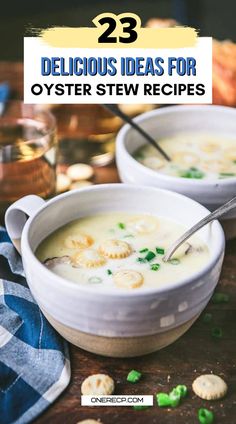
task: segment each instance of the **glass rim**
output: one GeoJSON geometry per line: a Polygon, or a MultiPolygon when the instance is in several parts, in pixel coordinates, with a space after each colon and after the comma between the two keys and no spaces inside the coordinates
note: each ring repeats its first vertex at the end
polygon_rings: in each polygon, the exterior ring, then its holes
{"type": "MultiPolygon", "coordinates": [[[[24,120],[25,119],[31,119],[40,122],[37,118],[37,114],[45,115],[45,118],[49,118],[48,129],[46,126],[46,133],[39,137],[35,138],[31,138],[28,140],[24,140],[19,143],[18,142],[18,146],[23,145],[29,145],[34,142],[39,141],[51,136],[57,130],[57,125],[56,118],[50,110],[45,109],[41,108],[36,109],[34,108],[41,105],[34,104],[27,104],[23,102],[23,100],[11,99],[4,102],[4,108],[2,114],[0,114],[0,129],[1,129],[3,122],[7,122],[8,119],[16,122],[17,123],[20,119],[24,120]],[[33,112],[32,116],[20,116],[20,113],[15,116],[11,116],[4,118],[4,114],[5,106],[9,104],[18,104],[22,106],[29,107],[33,106],[33,112]]],[[[6,144],[2,146],[0,145],[0,152],[2,152],[6,149],[14,150],[17,147],[13,144],[6,144]]],[[[41,121],[45,123],[47,122],[41,121]]]]}

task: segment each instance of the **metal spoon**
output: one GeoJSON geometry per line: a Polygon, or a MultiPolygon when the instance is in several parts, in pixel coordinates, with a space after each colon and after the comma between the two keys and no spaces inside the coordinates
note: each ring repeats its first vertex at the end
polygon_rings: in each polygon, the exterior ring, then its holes
{"type": "Polygon", "coordinates": [[[118,106],[115,104],[103,104],[103,106],[113,113],[115,115],[119,117],[142,135],[154,148],[158,150],[161,155],[168,161],[171,161],[170,157],[167,154],[150,135],[145,131],[132,119],[126,114],[120,110],[118,106]]]}
{"type": "Polygon", "coordinates": [[[197,223],[191,228],[187,231],[169,247],[167,251],[163,257],[163,261],[166,262],[172,257],[174,253],[179,247],[181,245],[190,237],[197,231],[207,224],[214,220],[219,218],[229,211],[235,207],[236,207],[236,196],[218,208],[213,212],[208,215],[197,223]]]}

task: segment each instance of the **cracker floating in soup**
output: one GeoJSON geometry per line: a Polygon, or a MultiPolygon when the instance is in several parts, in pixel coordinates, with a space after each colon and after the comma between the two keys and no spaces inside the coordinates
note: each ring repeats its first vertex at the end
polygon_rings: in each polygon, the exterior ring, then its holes
{"type": "Polygon", "coordinates": [[[134,158],[147,167],[160,173],[176,177],[192,179],[219,179],[232,177],[236,177],[236,139],[231,136],[220,136],[216,134],[202,133],[183,133],[171,137],[158,140],[158,143],[169,156],[172,162],[165,161],[151,145],[145,145],[138,149],[134,154],[134,158]]]}
{"type": "Polygon", "coordinates": [[[115,212],[90,216],[78,219],[62,227],[47,237],[39,246],[36,252],[38,259],[53,272],[60,276],[77,284],[83,285],[97,291],[105,289],[120,290],[142,290],[142,288],[153,288],[164,287],[170,284],[178,283],[181,279],[186,278],[203,267],[209,259],[209,250],[199,237],[194,236],[177,250],[174,256],[167,264],[161,261],[167,248],[187,229],[173,220],[148,214],[131,214],[124,212],[115,212]]]}

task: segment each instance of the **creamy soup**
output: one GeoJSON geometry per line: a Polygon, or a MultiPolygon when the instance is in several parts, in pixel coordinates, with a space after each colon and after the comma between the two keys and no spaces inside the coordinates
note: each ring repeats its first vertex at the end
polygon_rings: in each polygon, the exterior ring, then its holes
{"type": "Polygon", "coordinates": [[[186,243],[179,248],[170,262],[165,263],[161,260],[168,246],[187,229],[172,220],[145,214],[133,215],[123,212],[119,213],[114,212],[78,219],[66,225],[50,235],[38,247],[36,255],[49,269],[60,276],[79,284],[98,290],[110,288],[115,290],[122,289],[133,289],[163,287],[175,283],[201,269],[207,262],[209,258],[209,252],[207,247],[198,237],[194,236],[186,243]]]}
{"type": "Polygon", "coordinates": [[[158,140],[158,144],[164,149],[171,159],[171,162],[166,161],[158,153],[155,148],[149,145],[145,145],[140,148],[134,153],[134,157],[141,163],[147,167],[157,171],[161,173],[177,177],[196,179],[219,179],[232,177],[236,177],[236,138],[228,136],[223,137],[216,134],[198,133],[183,133],[171,137],[158,140]]]}

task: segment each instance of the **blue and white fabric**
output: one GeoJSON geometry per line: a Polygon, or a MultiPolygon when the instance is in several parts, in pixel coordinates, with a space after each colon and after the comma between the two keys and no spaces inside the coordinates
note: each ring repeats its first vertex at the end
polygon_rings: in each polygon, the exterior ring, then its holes
{"type": "Polygon", "coordinates": [[[70,380],[70,363],[67,343],[59,336],[44,317],[32,296],[24,276],[21,259],[10,241],[4,228],[0,227],[0,424],[26,424],[32,421],[47,408],[48,408],[66,387],[70,380]]]}

